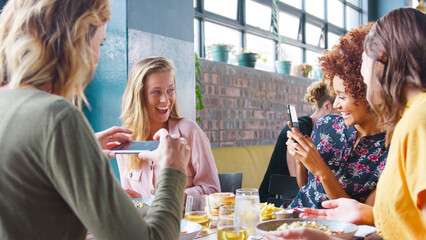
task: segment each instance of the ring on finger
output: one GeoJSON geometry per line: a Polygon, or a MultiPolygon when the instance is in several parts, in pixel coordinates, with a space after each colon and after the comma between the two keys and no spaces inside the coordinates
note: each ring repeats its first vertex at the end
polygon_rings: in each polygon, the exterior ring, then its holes
{"type": "Polygon", "coordinates": [[[187,144],[187,142],[185,138],[180,138],[180,142],[185,145],[187,144]]]}

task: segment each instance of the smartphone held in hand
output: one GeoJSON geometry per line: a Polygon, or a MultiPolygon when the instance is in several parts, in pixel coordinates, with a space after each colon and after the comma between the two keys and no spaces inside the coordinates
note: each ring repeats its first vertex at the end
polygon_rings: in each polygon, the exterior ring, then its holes
{"type": "Polygon", "coordinates": [[[299,129],[299,124],[297,115],[296,110],[294,105],[287,104],[287,111],[289,118],[290,123],[290,127],[293,128],[299,129]]]}
{"type": "Polygon", "coordinates": [[[131,142],[126,142],[119,145],[109,150],[112,152],[116,154],[138,154],[143,151],[150,151],[154,150],[158,147],[159,143],[159,141],[135,141],[131,142]]]}

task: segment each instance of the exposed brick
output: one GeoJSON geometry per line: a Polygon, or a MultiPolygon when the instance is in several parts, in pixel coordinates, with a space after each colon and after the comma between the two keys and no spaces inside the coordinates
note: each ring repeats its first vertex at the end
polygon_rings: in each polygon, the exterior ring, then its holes
{"type": "Polygon", "coordinates": [[[277,136],[288,120],[285,104],[295,104],[299,115],[309,115],[313,112],[311,105],[303,102],[306,87],[313,81],[308,79],[261,71],[254,69],[209,61],[201,58],[201,80],[205,83],[202,87],[205,109],[197,110],[197,116],[201,117],[202,121],[199,125],[206,133],[211,142],[211,147],[243,146],[265,144],[275,144],[277,136]]]}
{"type": "Polygon", "coordinates": [[[255,111],[254,113],[255,119],[266,119],[266,115],[265,111],[255,111]]]}

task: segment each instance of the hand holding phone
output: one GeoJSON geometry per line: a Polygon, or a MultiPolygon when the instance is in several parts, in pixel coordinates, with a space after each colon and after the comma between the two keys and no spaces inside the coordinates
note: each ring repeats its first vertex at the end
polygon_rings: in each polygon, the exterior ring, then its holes
{"type": "Polygon", "coordinates": [[[294,106],[289,104],[287,106],[287,112],[289,117],[290,125],[291,128],[295,128],[299,130],[299,124],[297,115],[296,110],[294,106]]]}
{"type": "Polygon", "coordinates": [[[157,147],[158,149],[159,141],[142,141],[140,142],[135,141],[131,142],[125,142],[109,150],[112,152],[116,154],[138,154],[143,151],[150,151],[155,150],[157,147]]]}

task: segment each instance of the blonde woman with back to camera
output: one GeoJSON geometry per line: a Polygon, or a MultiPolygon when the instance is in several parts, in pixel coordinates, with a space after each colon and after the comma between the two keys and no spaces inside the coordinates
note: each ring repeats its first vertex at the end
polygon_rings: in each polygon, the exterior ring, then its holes
{"type": "MultiPolygon", "coordinates": [[[[153,140],[153,135],[161,128],[167,129],[171,134],[185,138],[191,149],[190,163],[186,166],[187,180],[185,195],[201,195],[219,192],[220,188],[217,170],[208,138],[194,121],[180,117],[178,111],[176,102],[175,75],[175,66],[169,59],[162,57],[149,57],[140,61],[133,66],[130,72],[127,85],[122,102],[122,112],[123,126],[133,131],[132,137],[137,141],[153,140]]],[[[154,198],[156,194],[156,185],[161,168],[154,162],[142,161],[135,155],[117,155],[117,161],[119,168],[122,187],[128,192],[131,197],[154,198]]]]}
{"type": "MultiPolygon", "coordinates": [[[[161,141],[157,150],[140,154],[140,158],[147,161],[158,161],[163,170],[158,177],[156,198],[146,218],[140,215],[112,172],[107,158],[80,108],[85,98],[83,90],[92,78],[100,53],[100,46],[105,40],[106,23],[110,18],[109,0],[8,0],[0,16],[0,111],[2,116],[0,120],[0,194],[2,198],[0,206],[0,239],[86,239],[87,229],[98,239],[178,239],[186,178],[184,173],[189,160],[189,148],[182,139],[174,138],[163,128],[152,137],[161,141]]],[[[102,132],[100,139],[102,146],[107,142],[103,137],[117,131],[102,132]]]]}

